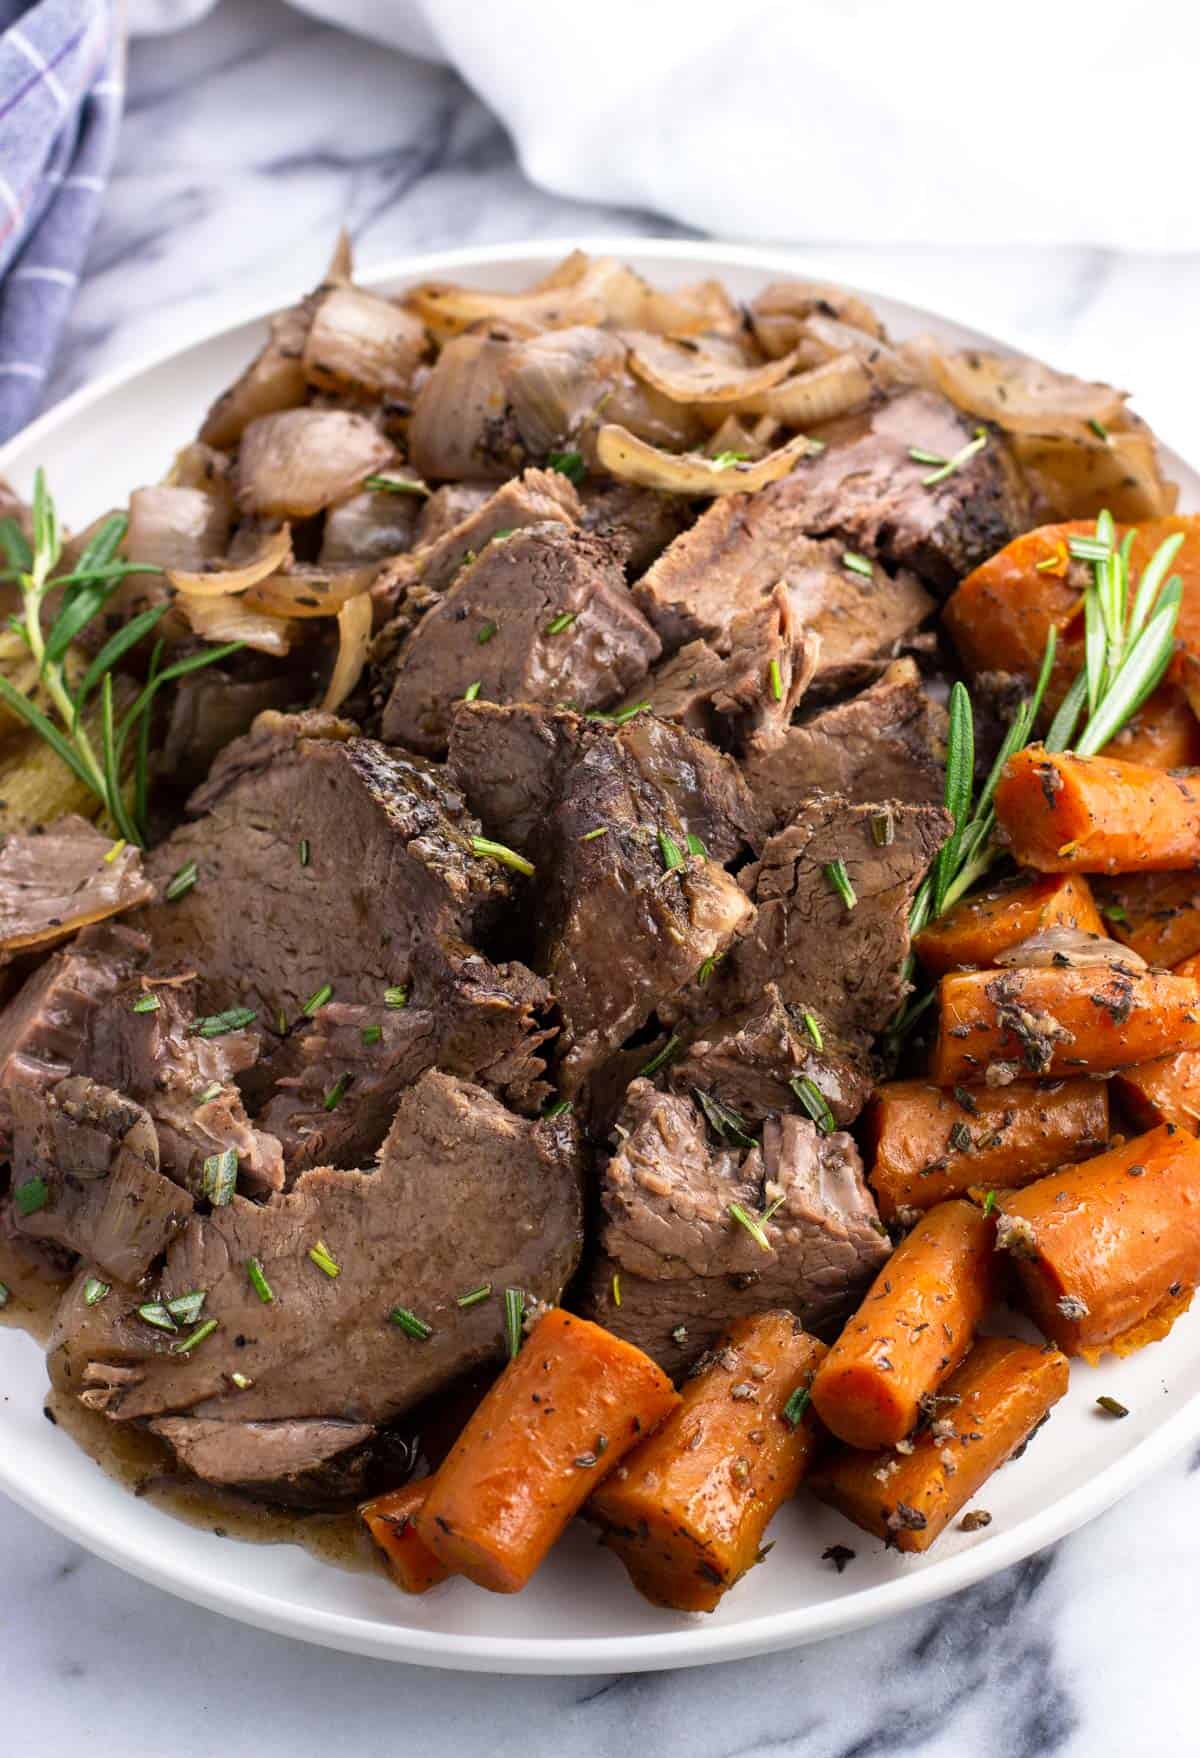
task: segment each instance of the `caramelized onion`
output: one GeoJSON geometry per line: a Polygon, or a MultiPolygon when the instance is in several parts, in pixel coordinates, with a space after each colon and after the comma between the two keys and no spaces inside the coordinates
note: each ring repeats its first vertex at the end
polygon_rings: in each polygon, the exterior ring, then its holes
{"type": "Polygon", "coordinates": [[[996,954],[996,964],[1004,967],[1037,968],[1044,967],[1085,968],[1122,963],[1140,969],[1147,969],[1146,960],[1135,951],[1105,936],[1081,930],[1059,922],[996,954]]]}
{"type": "Polygon", "coordinates": [[[273,573],[248,590],[244,601],[248,608],[278,617],[314,618],[336,616],[349,600],[369,590],[379,570],[373,565],[332,569],[300,565],[285,571],[273,573]]]}
{"type": "Polygon", "coordinates": [[[771,388],[740,400],[736,406],[740,412],[767,415],[791,427],[815,425],[861,408],[870,398],[875,382],[870,371],[854,355],[844,354],[771,388]]]}
{"type": "Polygon", "coordinates": [[[367,476],[393,459],[393,446],[365,416],[344,410],[303,408],[262,417],[252,422],[244,432],[238,463],[238,492],[244,510],[268,518],[301,518],[310,516],[355,491],[367,476]]]}
{"type": "Polygon", "coordinates": [[[747,397],[767,390],[787,377],[796,362],[793,355],[750,366],[732,344],[709,338],[693,347],[645,332],[626,337],[631,344],[629,363],[634,372],[668,399],[681,403],[716,404],[743,403],[747,397]]]}
{"type": "Polygon", "coordinates": [[[1010,432],[1083,439],[1093,421],[1107,427],[1120,421],[1126,396],[1108,385],[1086,382],[1025,356],[1006,356],[973,350],[945,353],[927,336],[905,344],[907,355],[920,359],[934,385],[960,409],[1010,432]]]}
{"type": "Polygon", "coordinates": [[[1034,495],[1035,515],[1044,521],[1092,517],[1106,507],[1118,521],[1130,523],[1167,515],[1174,510],[1179,490],[1162,475],[1154,439],[1149,430],[1126,414],[1127,428],[1107,431],[1102,437],[1087,430],[1079,439],[1018,433],[1009,436],[1009,444],[1034,495]]]}
{"type": "Polygon", "coordinates": [[[697,453],[679,455],[657,449],[618,425],[606,424],[598,433],[596,445],[597,462],[614,476],[650,488],[690,495],[717,495],[755,491],[787,474],[813,444],[801,434],[757,462],[741,461],[720,464],[697,453]]]}
{"type": "Polygon", "coordinates": [[[245,565],[209,572],[197,572],[171,569],[166,573],[170,584],[180,593],[191,599],[237,596],[289,563],[292,555],[290,528],[284,524],[279,530],[268,535],[258,554],[245,565]]]}
{"type": "Polygon", "coordinates": [[[825,283],[797,280],[772,282],[758,294],[749,306],[750,319],[757,340],[765,353],[773,357],[790,353],[810,332],[811,319],[825,317],[881,340],[885,338],[884,328],[870,305],[853,292],[825,283]]]}
{"type": "Polygon", "coordinates": [[[613,334],[590,326],[577,326],[540,335],[512,344],[501,371],[507,402],[522,442],[531,456],[540,457],[561,446],[577,432],[579,425],[610,393],[624,369],[626,349],[613,334]]]}
{"type": "Polygon", "coordinates": [[[180,595],[175,605],[194,633],[212,645],[236,640],[257,651],[277,657],[287,656],[298,632],[296,625],[277,617],[250,610],[240,595],[225,595],[214,598],[180,595]]]}
{"type": "Polygon", "coordinates": [[[453,336],[480,322],[513,321],[534,325],[537,329],[555,329],[581,325],[599,325],[607,319],[612,304],[625,305],[632,296],[628,286],[632,274],[611,258],[590,259],[581,252],[574,252],[535,288],[517,293],[482,290],[449,283],[426,283],[411,290],[406,303],[438,335],[453,336]]]}
{"type": "Polygon", "coordinates": [[[233,516],[232,495],[226,483],[219,494],[196,488],[162,484],[135,490],[130,496],[127,531],[122,549],[127,560],[169,569],[199,569],[225,552],[233,516]]]}
{"type": "Polygon", "coordinates": [[[308,324],[308,311],[303,307],[295,307],[271,320],[269,341],[244,373],[213,404],[200,428],[199,440],[226,451],[237,445],[249,423],[263,416],[297,407],[305,400],[306,380],[301,357],[308,324]]]}
{"type": "Polygon", "coordinates": [[[372,600],[369,594],[360,594],[347,601],[338,614],[338,653],[321,706],[325,711],[334,711],[344,702],[357,684],[366,663],[371,639],[373,614],[372,600]]]}
{"type": "Polygon", "coordinates": [[[423,326],[413,315],[384,298],[343,283],[332,288],[318,300],[304,346],[303,363],[308,382],[323,390],[372,399],[401,396],[407,391],[427,342],[423,326]]]}

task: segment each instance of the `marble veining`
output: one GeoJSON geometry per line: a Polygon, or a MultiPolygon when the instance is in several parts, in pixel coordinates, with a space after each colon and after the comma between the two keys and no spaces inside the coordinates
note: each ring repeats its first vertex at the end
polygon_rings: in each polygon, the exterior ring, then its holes
{"type": "MultiPolygon", "coordinates": [[[[608,1678],[496,1679],[398,1667],[312,1649],[234,1624],[146,1587],[86,1554],[7,1502],[0,1502],[0,1758],[83,1751],[100,1758],[157,1748],[176,1758],[229,1754],[444,1758],[625,1758],[631,1751],[705,1758],[1124,1758],[1197,1750],[1196,1577],[1200,1571],[1199,1450],[1074,1537],[957,1597],[815,1648],[690,1671],[608,1678]]],[[[688,235],[661,216],[569,203],[532,187],[498,124],[454,76],[339,36],[271,0],[229,0],[197,29],[134,46],[121,158],[50,395],[57,397],[102,371],[220,324],[233,308],[288,299],[318,276],[337,225],[349,224],[363,265],[413,250],[519,238],[626,233],[688,235]]],[[[797,265],[942,309],[1073,367],[1137,387],[1140,408],[1182,447],[1200,451],[1194,380],[1178,360],[1200,293],[1200,257],[1134,257],[1093,250],[890,250],[796,245],[797,265]]]]}

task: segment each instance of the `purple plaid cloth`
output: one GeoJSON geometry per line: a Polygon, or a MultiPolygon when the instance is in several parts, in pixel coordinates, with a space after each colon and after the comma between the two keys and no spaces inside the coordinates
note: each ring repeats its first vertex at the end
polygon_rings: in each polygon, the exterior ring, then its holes
{"type": "Polygon", "coordinates": [[[124,44],[118,16],[119,0],[42,0],[31,6],[15,0],[0,0],[0,441],[14,434],[36,411],[68,312],[99,211],[115,149],[122,107],[124,44]]]}

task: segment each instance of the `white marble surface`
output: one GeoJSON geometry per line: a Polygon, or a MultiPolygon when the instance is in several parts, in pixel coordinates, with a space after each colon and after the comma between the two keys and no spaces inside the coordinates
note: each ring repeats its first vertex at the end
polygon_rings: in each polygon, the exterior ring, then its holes
{"type": "MultiPolygon", "coordinates": [[[[1196,1577],[1200,1570],[1200,1458],[1182,1460],[1085,1532],[956,1599],[835,1644],[704,1671],[608,1679],[508,1680],[442,1675],[304,1649],[174,1601],[94,1560],[7,1503],[0,1503],[0,1755],[27,1758],[68,1751],[109,1758],[157,1748],[176,1758],[229,1754],[444,1758],[649,1753],[705,1758],[1026,1758],[1129,1758],[1197,1750],[1196,1577]]],[[[351,226],[362,263],[449,244],[618,232],[677,233],[662,217],[578,206],[540,193],[523,178],[503,134],[454,78],[323,31],[272,0],[230,0],[197,30],[133,48],[130,102],[120,163],[53,390],[57,396],[100,371],[218,324],[230,307],[289,297],[315,279],[338,223],[351,226]]],[[[1184,344],[1200,290],[1200,258],[1132,258],[1096,251],[903,251],[797,246],[798,259],[815,270],[949,311],[1061,363],[1135,386],[1142,411],[1181,448],[1200,455],[1195,376],[1184,344]]]]}

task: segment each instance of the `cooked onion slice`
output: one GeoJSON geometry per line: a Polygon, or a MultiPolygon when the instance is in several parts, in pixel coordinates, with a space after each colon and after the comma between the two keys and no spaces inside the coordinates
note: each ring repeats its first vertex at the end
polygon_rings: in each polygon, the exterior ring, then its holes
{"type": "Polygon", "coordinates": [[[1087,932],[1060,923],[1039,931],[996,955],[995,962],[999,966],[1031,968],[1068,967],[1088,968],[1118,963],[1139,969],[1147,969],[1146,960],[1135,951],[1103,935],[1087,932]]]}
{"type": "Polygon", "coordinates": [[[357,684],[366,663],[372,632],[373,609],[370,595],[364,593],[350,599],[337,614],[339,643],[337,658],[321,706],[327,711],[334,711],[343,703],[357,684]]]}
{"type": "MultiPolygon", "coordinates": [[[[454,284],[429,282],[410,290],[406,302],[419,319],[441,336],[454,336],[476,323],[498,321],[524,323],[542,330],[603,323],[609,315],[611,300],[605,295],[614,281],[619,290],[630,273],[612,258],[589,259],[581,253],[574,253],[537,287],[518,293],[482,290],[454,284]]],[[[630,296],[626,291],[624,303],[628,304],[630,296]]]]}
{"type": "Polygon", "coordinates": [[[766,415],[792,427],[809,426],[832,419],[862,407],[870,399],[875,383],[871,371],[851,354],[840,356],[771,388],[740,400],[736,406],[739,412],[766,415]]]}
{"type": "Polygon", "coordinates": [[[793,354],[757,365],[747,365],[739,351],[730,344],[709,338],[693,347],[645,332],[626,337],[631,345],[629,364],[636,374],[666,397],[679,403],[722,404],[740,402],[775,385],[787,377],[796,362],[793,354]]]}
{"type": "Polygon", "coordinates": [[[698,454],[673,454],[653,447],[618,425],[606,424],[597,434],[596,451],[598,463],[614,476],[646,487],[690,495],[716,495],[756,491],[787,474],[813,444],[802,434],[758,461],[718,462],[698,454]]]}
{"type": "Polygon", "coordinates": [[[1010,431],[1069,438],[1084,438],[1094,421],[1107,428],[1122,419],[1125,395],[1111,386],[1087,382],[1057,371],[1029,357],[1001,355],[970,350],[945,354],[928,338],[918,338],[905,345],[905,352],[921,358],[938,389],[962,410],[1010,431]]]}
{"type": "Polygon", "coordinates": [[[271,321],[269,341],[240,377],[213,404],[200,428],[199,440],[224,451],[236,446],[247,426],[257,418],[301,405],[306,394],[306,382],[301,357],[310,317],[304,305],[286,310],[271,321]]]}
{"type": "Polygon", "coordinates": [[[1087,431],[1079,439],[1019,433],[1010,436],[1009,444],[1032,491],[1035,516],[1045,521],[1091,517],[1106,507],[1118,521],[1130,523],[1171,514],[1176,504],[1179,489],[1163,477],[1152,432],[1126,414],[1127,427],[1100,435],[1087,431]]]}
{"type": "Polygon", "coordinates": [[[885,331],[876,314],[867,302],[849,290],[824,283],[799,280],[772,282],[758,294],[749,306],[750,319],[756,337],[764,352],[774,357],[791,352],[810,331],[811,320],[820,317],[830,319],[881,340],[885,338],[885,331]]]}
{"type": "Polygon", "coordinates": [[[265,518],[301,518],[310,516],[359,489],[364,479],[393,459],[395,449],[366,416],[347,411],[306,408],[265,416],[249,424],[243,436],[238,463],[238,496],[244,510],[265,518]]]}
{"type": "Polygon", "coordinates": [[[209,643],[216,644],[236,640],[257,651],[280,657],[287,655],[298,633],[296,625],[277,616],[270,616],[249,609],[241,596],[228,595],[212,598],[180,595],[175,605],[194,633],[209,643]]]}
{"type": "Polygon", "coordinates": [[[257,556],[242,566],[210,572],[194,572],[176,569],[167,571],[168,582],[180,593],[191,599],[207,598],[211,599],[239,595],[291,562],[292,552],[290,528],[286,524],[267,537],[257,556]]]}
{"type": "Polygon", "coordinates": [[[285,572],[276,572],[250,588],[243,599],[248,608],[278,617],[314,618],[337,616],[348,601],[369,589],[379,570],[373,565],[330,569],[300,565],[285,572]]]}
{"type": "Polygon", "coordinates": [[[321,389],[356,397],[378,398],[399,396],[407,391],[426,344],[425,328],[413,315],[384,298],[349,285],[337,285],[318,300],[304,348],[303,365],[309,382],[321,389]]]}

